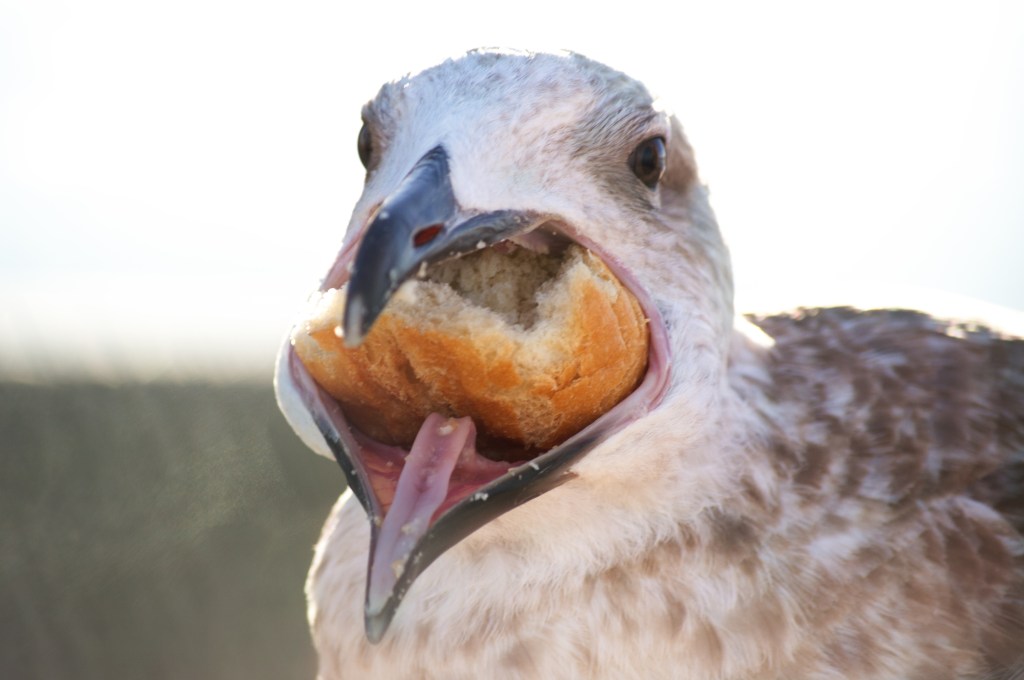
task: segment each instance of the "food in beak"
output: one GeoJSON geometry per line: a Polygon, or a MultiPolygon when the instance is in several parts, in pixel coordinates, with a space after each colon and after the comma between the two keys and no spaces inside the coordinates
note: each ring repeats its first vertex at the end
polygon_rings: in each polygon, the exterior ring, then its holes
{"type": "Polygon", "coordinates": [[[613,407],[634,390],[644,375],[648,354],[648,323],[637,300],[594,254],[575,244],[554,253],[540,253],[507,241],[431,267],[421,278],[410,280],[398,290],[359,347],[344,347],[341,326],[344,290],[329,290],[322,295],[307,320],[299,324],[293,337],[296,352],[315,380],[340,403],[348,420],[364,434],[380,442],[410,448],[428,416],[471,417],[477,428],[479,452],[495,460],[524,460],[567,439],[613,407]]]}

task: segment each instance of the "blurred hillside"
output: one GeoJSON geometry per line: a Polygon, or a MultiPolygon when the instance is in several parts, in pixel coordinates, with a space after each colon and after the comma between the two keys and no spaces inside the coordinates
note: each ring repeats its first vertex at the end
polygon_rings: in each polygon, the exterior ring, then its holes
{"type": "Polygon", "coordinates": [[[232,384],[0,384],[0,670],[2,679],[312,678],[316,663],[305,624],[303,583],[318,531],[345,482],[336,466],[304,449],[278,412],[269,381],[232,384]]]}

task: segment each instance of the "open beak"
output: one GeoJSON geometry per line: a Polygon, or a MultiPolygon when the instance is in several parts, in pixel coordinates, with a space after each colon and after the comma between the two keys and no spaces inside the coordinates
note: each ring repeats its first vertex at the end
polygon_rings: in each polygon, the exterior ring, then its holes
{"type": "MultiPolygon", "coordinates": [[[[476,451],[476,429],[471,418],[445,418],[436,414],[427,417],[409,451],[372,440],[349,423],[339,403],[317,384],[291,346],[283,357],[287,390],[298,396],[299,402],[344,471],[350,488],[369,516],[371,536],[365,607],[365,629],[370,642],[380,641],[410,585],[438,556],[496,517],[570,480],[572,465],[590,449],[658,404],[667,386],[667,342],[657,309],[639,286],[632,286],[651,324],[652,341],[646,374],[640,386],[618,405],[557,446],[533,457],[513,463],[488,460],[476,451]]],[[[391,297],[405,281],[420,274],[426,266],[511,239],[535,249],[548,250],[571,239],[595,251],[597,247],[571,231],[570,226],[552,227],[558,220],[539,213],[511,210],[479,212],[463,210],[454,198],[446,151],[439,145],[426,153],[372,216],[358,243],[345,248],[325,281],[324,288],[345,288],[346,302],[341,323],[345,343],[352,347],[362,342],[391,297]]],[[[628,271],[618,270],[619,277],[629,281],[628,271]]]]}

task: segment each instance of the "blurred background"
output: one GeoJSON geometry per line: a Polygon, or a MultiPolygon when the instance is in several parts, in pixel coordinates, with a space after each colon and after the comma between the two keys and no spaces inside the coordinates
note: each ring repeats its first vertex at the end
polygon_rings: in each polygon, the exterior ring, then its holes
{"type": "Polygon", "coordinates": [[[384,81],[477,46],[573,49],[642,78],[684,122],[733,252],[740,309],[782,307],[870,291],[883,296],[937,295],[974,309],[1024,306],[1024,5],[1017,3],[637,3],[601,8],[585,3],[387,3],[184,1],[175,2],[0,0],[0,678],[312,678],[315,664],[305,629],[302,581],[320,525],[344,483],[336,466],[305,451],[277,413],[270,382],[276,346],[336,252],[363,177],[355,152],[360,107],[384,81]]]}

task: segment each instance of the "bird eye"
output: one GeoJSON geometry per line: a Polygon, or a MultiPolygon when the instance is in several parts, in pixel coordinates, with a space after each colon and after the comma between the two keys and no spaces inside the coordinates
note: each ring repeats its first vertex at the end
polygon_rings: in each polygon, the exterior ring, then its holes
{"type": "Polygon", "coordinates": [[[641,142],[631,155],[629,160],[630,166],[635,175],[649,188],[654,189],[664,173],[666,165],[666,155],[665,142],[662,137],[654,137],[641,142]]]}
{"type": "Polygon", "coordinates": [[[370,164],[372,159],[373,145],[372,135],[367,125],[364,123],[359,133],[357,142],[358,154],[361,162],[365,168],[369,169],[370,164]]]}

